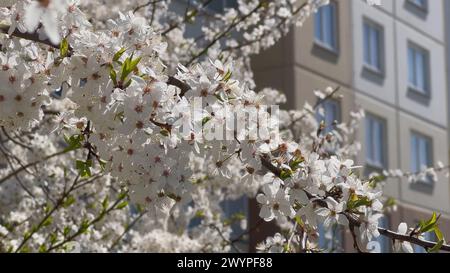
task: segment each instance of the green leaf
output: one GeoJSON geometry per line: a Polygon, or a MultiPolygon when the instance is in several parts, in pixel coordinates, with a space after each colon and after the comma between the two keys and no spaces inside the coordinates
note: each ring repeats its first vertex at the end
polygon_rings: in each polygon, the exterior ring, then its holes
{"type": "Polygon", "coordinates": [[[229,69],[226,74],[224,76],[222,80],[222,81],[227,82],[231,79],[232,73],[229,69]]]}
{"type": "Polygon", "coordinates": [[[79,230],[82,233],[86,233],[89,227],[89,220],[85,219],[84,219],[81,223],[79,230]]]}
{"type": "Polygon", "coordinates": [[[419,226],[420,228],[418,232],[421,234],[426,232],[433,231],[435,228],[437,224],[437,220],[438,220],[440,216],[437,216],[437,215],[434,211],[433,214],[431,218],[427,221],[421,221],[419,222],[419,226]]]}
{"type": "Polygon", "coordinates": [[[64,139],[68,146],[64,151],[64,152],[68,152],[79,149],[82,147],[82,143],[84,140],[84,136],[82,135],[73,135],[69,137],[68,136],[64,136],[64,139]]]}
{"type": "Polygon", "coordinates": [[[23,237],[24,239],[28,239],[31,235],[31,233],[32,232],[29,231],[25,232],[25,233],[23,237]]]}
{"type": "Polygon", "coordinates": [[[354,195],[352,196],[357,198],[351,198],[348,203],[347,208],[351,210],[354,209],[358,208],[362,206],[366,206],[368,207],[372,205],[372,201],[369,198],[365,197],[360,197],[356,195],[354,195]]]}
{"type": "Polygon", "coordinates": [[[42,226],[45,227],[49,226],[53,223],[53,219],[52,217],[48,217],[43,223],[42,226]]]}
{"type": "Polygon", "coordinates": [[[223,223],[225,224],[223,225],[230,225],[234,223],[242,220],[246,218],[245,214],[241,212],[238,212],[234,214],[228,219],[225,219],[223,223]]]}
{"type": "Polygon", "coordinates": [[[131,85],[132,81],[130,78],[124,86],[125,89],[129,87],[131,85]]]}
{"type": "Polygon", "coordinates": [[[68,236],[71,231],[71,228],[68,226],[66,226],[63,231],[63,236],[66,237],[68,236]]]}
{"type": "Polygon", "coordinates": [[[58,241],[57,236],[57,234],[56,233],[52,233],[50,236],[50,241],[51,245],[53,245],[58,241]]]}
{"type": "Polygon", "coordinates": [[[300,226],[304,228],[304,226],[305,226],[303,221],[301,217],[300,216],[296,216],[294,219],[296,223],[300,226]]]}
{"type": "Polygon", "coordinates": [[[105,171],[107,162],[103,161],[104,160],[99,160],[99,164],[101,168],[102,171],[105,171]]]}
{"type": "Polygon", "coordinates": [[[206,215],[205,214],[203,210],[198,210],[195,214],[195,216],[193,217],[198,218],[202,218],[206,215]]]}
{"type": "Polygon", "coordinates": [[[120,79],[122,83],[123,83],[130,73],[134,71],[137,67],[142,58],[143,57],[139,57],[133,60],[133,55],[126,59],[122,65],[121,73],[121,77],[120,79]]]}
{"type": "Polygon", "coordinates": [[[45,244],[44,244],[40,245],[40,246],[38,250],[39,253],[45,253],[47,250],[47,248],[45,244]]]}
{"type": "Polygon", "coordinates": [[[265,0],[260,2],[261,7],[266,8],[270,7],[269,6],[269,1],[265,0]]]}
{"type": "Polygon", "coordinates": [[[204,117],[202,120],[202,126],[203,126],[213,118],[209,117],[204,117]]]}
{"type": "Polygon", "coordinates": [[[188,23],[193,23],[194,21],[195,16],[198,14],[198,10],[197,9],[193,9],[193,11],[192,9],[186,17],[187,20],[186,21],[190,22],[188,23]]]}
{"type": "Polygon", "coordinates": [[[113,57],[113,61],[116,62],[119,60],[126,50],[125,48],[122,48],[118,51],[117,51],[113,57]]]}
{"type": "Polygon", "coordinates": [[[300,164],[304,162],[304,158],[302,157],[295,157],[289,164],[291,168],[291,169],[296,170],[300,164]]]}
{"type": "Polygon", "coordinates": [[[65,200],[63,204],[63,207],[66,208],[70,207],[71,205],[75,203],[76,200],[75,199],[72,195],[69,195],[65,200]]]}
{"type": "Polygon", "coordinates": [[[291,177],[292,175],[292,171],[287,169],[283,170],[282,171],[280,177],[282,180],[286,180],[286,179],[291,177]]]}
{"type": "Polygon", "coordinates": [[[130,61],[131,61],[130,58],[126,58],[123,64],[122,65],[121,72],[121,76],[120,80],[123,82],[128,75],[129,74],[128,69],[130,61]]]}
{"type": "Polygon", "coordinates": [[[436,226],[434,230],[436,237],[439,241],[442,240],[444,240],[444,237],[440,229],[438,229],[440,228],[436,226]]]}
{"type": "Polygon", "coordinates": [[[130,73],[136,69],[138,64],[139,64],[140,60],[141,62],[142,57],[139,57],[135,59],[130,62],[130,68],[129,66],[130,72],[130,73]]]}
{"type": "Polygon", "coordinates": [[[125,201],[121,202],[121,203],[117,205],[116,209],[119,210],[120,210],[128,206],[128,202],[126,201],[125,201]]]}
{"type": "Polygon", "coordinates": [[[30,249],[29,246],[23,246],[20,251],[20,253],[30,253],[30,249]]]}
{"type": "Polygon", "coordinates": [[[395,198],[390,197],[390,198],[387,199],[383,206],[386,209],[390,207],[394,207],[397,203],[395,198]]]}
{"type": "Polygon", "coordinates": [[[102,204],[102,206],[103,210],[107,210],[109,203],[109,198],[110,197],[106,196],[103,201],[102,204]]]}
{"type": "Polygon", "coordinates": [[[439,251],[443,245],[444,244],[444,240],[440,240],[434,247],[428,250],[429,253],[434,253],[439,251]]]}
{"type": "Polygon", "coordinates": [[[69,46],[68,42],[66,38],[65,38],[61,41],[60,46],[60,57],[63,58],[67,57],[69,52],[69,46]]]}
{"type": "Polygon", "coordinates": [[[76,160],[76,168],[78,171],[80,176],[83,178],[91,177],[91,172],[90,168],[92,167],[92,160],[83,161],[79,160],[76,160]]]}
{"type": "Polygon", "coordinates": [[[52,207],[51,203],[47,203],[44,208],[44,212],[45,214],[49,213],[52,208],[52,207]]]}
{"type": "Polygon", "coordinates": [[[117,74],[115,70],[113,70],[115,69],[111,67],[110,72],[110,77],[113,82],[116,87],[117,85],[117,74]]]}
{"type": "Polygon", "coordinates": [[[121,200],[127,197],[128,193],[127,191],[125,191],[121,192],[118,196],[118,199],[121,200]]]}

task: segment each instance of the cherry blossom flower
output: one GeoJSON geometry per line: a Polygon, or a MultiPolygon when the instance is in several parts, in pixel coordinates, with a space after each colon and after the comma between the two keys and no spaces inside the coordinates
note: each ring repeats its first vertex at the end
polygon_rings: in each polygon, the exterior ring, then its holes
{"type": "Polygon", "coordinates": [[[263,188],[263,194],[258,194],[256,198],[257,200],[262,206],[259,214],[261,218],[268,222],[272,221],[273,219],[285,216],[288,217],[293,216],[294,212],[290,204],[288,195],[286,194],[284,189],[281,188],[281,184],[279,180],[275,180],[272,184],[266,184],[263,188]]]}
{"type": "Polygon", "coordinates": [[[345,215],[341,214],[345,211],[346,206],[346,202],[338,202],[331,197],[326,198],[326,202],[328,206],[327,208],[321,208],[317,209],[316,213],[323,218],[324,218],[324,225],[325,227],[329,227],[333,225],[334,224],[338,224],[346,226],[348,225],[348,220],[345,215]]]}
{"type": "Polygon", "coordinates": [[[26,27],[29,32],[33,32],[37,29],[40,21],[44,27],[45,33],[53,44],[58,44],[60,40],[60,35],[58,27],[59,25],[59,17],[62,13],[66,12],[68,5],[66,0],[40,0],[36,1],[32,1],[26,9],[24,22],[26,27]]]}
{"type": "MultiPolygon", "coordinates": [[[[395,240],[394,245],[394,250],[397,252],[412,253],[415,251],[414,250],[410,242],[405,241],[395,240]]],[[[398,227],[397,233],[398,233],[402,235],[407,235],[408,229],[407,224],[405,223],[400,223],[398,227]]]]}

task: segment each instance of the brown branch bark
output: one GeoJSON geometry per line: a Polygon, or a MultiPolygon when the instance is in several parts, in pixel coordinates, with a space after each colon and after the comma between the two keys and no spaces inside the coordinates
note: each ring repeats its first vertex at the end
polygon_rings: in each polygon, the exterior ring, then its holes
{"type": "MultiPolygon", "coordinates": [[[[53,44],[50,40],[46,39],[45,40],[39,39],[39,34],[35,32],[33,33],[23,33],[21,32],[17,29],[16,28],[10,36],[14,36],[15,37],[24,39],[41,43],[49,46],[54,48],[58,48],[59,50],[59,45],[57,45],[53,44]]],[[[7,25],[0,25],[0,33],[6,34],[9,35],[8,32],[11,26],[7,25]]]]}
{"type": "Polygon", "coordinates": [[[167,82],[168,85],[176,86],[176,87],[180,88],[181,92],[180,93],[180,97],[183,97],[191,88],[189,85],[182,81],[172,76],[170,76],[167,82]]]}

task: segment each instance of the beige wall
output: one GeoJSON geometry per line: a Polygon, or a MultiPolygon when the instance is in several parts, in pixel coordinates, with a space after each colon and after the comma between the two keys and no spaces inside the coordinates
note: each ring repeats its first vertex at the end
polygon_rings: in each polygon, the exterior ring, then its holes
{"type": "Polygon", "coordinates": [[[256,90],[261,90],[262,88],[269,87],[274,88],[284,93],[287,97],[287,104],[282,106],[283,107],[291,109],[296,108],[294,86],[293,66],[288,62],[289,58],[288,59],[289,54],[292,54],[291,47],[287,41],[289,37],[284,38],[272,48],[263,52],[256,58],[252,58],[252,65],[254,73],[254,77],[256,84],[256,90]]]}
{"type": "Polygon", "coordinates": [[[352,1],[333,1],[337,4],[338,10],[338,54],[322,48],[314,43],[314,22],[313,18],[309,18],[302,27],[294,28],[293,39],[294,56],[289,57],[297,63],[309,68],[314,71],[324,75],[328,75],[329,77],[342,85],[350,85],[352,81],[352,47],[351,24],[351,19],[350,6],[352,1]]]}
{"type": "Polygon", "coordinates": [[[300,109],[306,100],[313,105],[316,101],[312,90],[340,86],[340,94],[345,95],[342,105],[342,112],[346,113],[353,108],[353,94],[350,90],[352,79],[352,51],[351,32],[350,7],[351,1],[335,1],[338,8],[338,53],[327,50],[314,43],[314,29],[313,18],[309,18],[302,27],[293,28],[290,33],[272,48],[261,53],[258,57],[253,59],[252,64],[255,74],[255,79],[258,89],[269,86],[280,89],[288,96],[288,107],[300,109]]]}
{"type": "Polygon", "coordinates": [[[353,97],[355,93],[346,86],[343,86],[338,83],[312,72],[304,67],[296,66],[294,68],[294,79],[293,77],[295,92],[295,103],[298,109],[299,108],[303,107],[304,103],[307,102],[313,105],[316,103],[317,99],[312,91],[317,90],[323,90],[328,87],[335,88],[339,86],[340,88],[337,94],[344,96],[340,101],[341,110],[342,116],[342,121],[345,122],[349,120],[349,115],[350,111],[354,110],[353,97]]]}

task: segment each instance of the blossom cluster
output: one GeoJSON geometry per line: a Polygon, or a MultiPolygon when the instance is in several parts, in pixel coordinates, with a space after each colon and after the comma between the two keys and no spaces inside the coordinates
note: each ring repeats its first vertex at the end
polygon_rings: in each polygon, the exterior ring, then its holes
{"type": "MultiPolygon", "coordinates": [[[[187,9],[183,20],[171,15],[171,1],[112,1],[99,10],[91,8],[94,1],[51,0],[41,1],[0,1],[0,19],[10,24],[1,40],[0,102],[1,152],[7,158],[12,157],[1,172],[0,191],[4,219],[0,219],[0,236],[9,239],[0,249],[23,252],[26,246],[32,251],[68,251],[73,248],[94,251],[229,251],[233,245],[229,243],[233,232],[233,221],[245,226],[245,220],[241,215],[224,218],[220,202],[246,195],[255,197],[260,206],[259,216],[266,221],[274,220],[285,230],[291,230],[289,239],[278,235],[267,240],[259,249],[273,252],[314,251],[318,224],[348,226],[362,250],[368,242],[379,236],[378,221],[383,210],[381,184],[359,178],[358,168],[351,159],[361,147],[352,140],[363,111],[351,113],[349,122],[328,124],[316,120],[316,111],[324,111],[320,104],[290,111],[269,111],[266,106],[285,102],[285,97],[271,88],[255,92],[248,56],[272,45],[286,33],[292,24],[302,24],[311,13],[329,1],[315,0],[240,1],[237,9],[226,9],[223,14],[203,22],[201,38],[184,37],[187,22],[208,10],[197,2],[192,10],[187,9]],[[233,121],[243,116],[251,116],[246,128],[232,127],[233,121]],[[43,211],[43,219],[29,212],[43,211]],[[117,17],[111,18],[110,11],[117,11],[117,17]],[[207,137],[225,133],[226,137],[207,137]],[[256,130],[265,134],[253,137],[256,130]],[[230,35],[242,38],[223,39],[230,35]]],[[[321,102],[334,94],[334,89],[314,92],[321,102]]]]}

